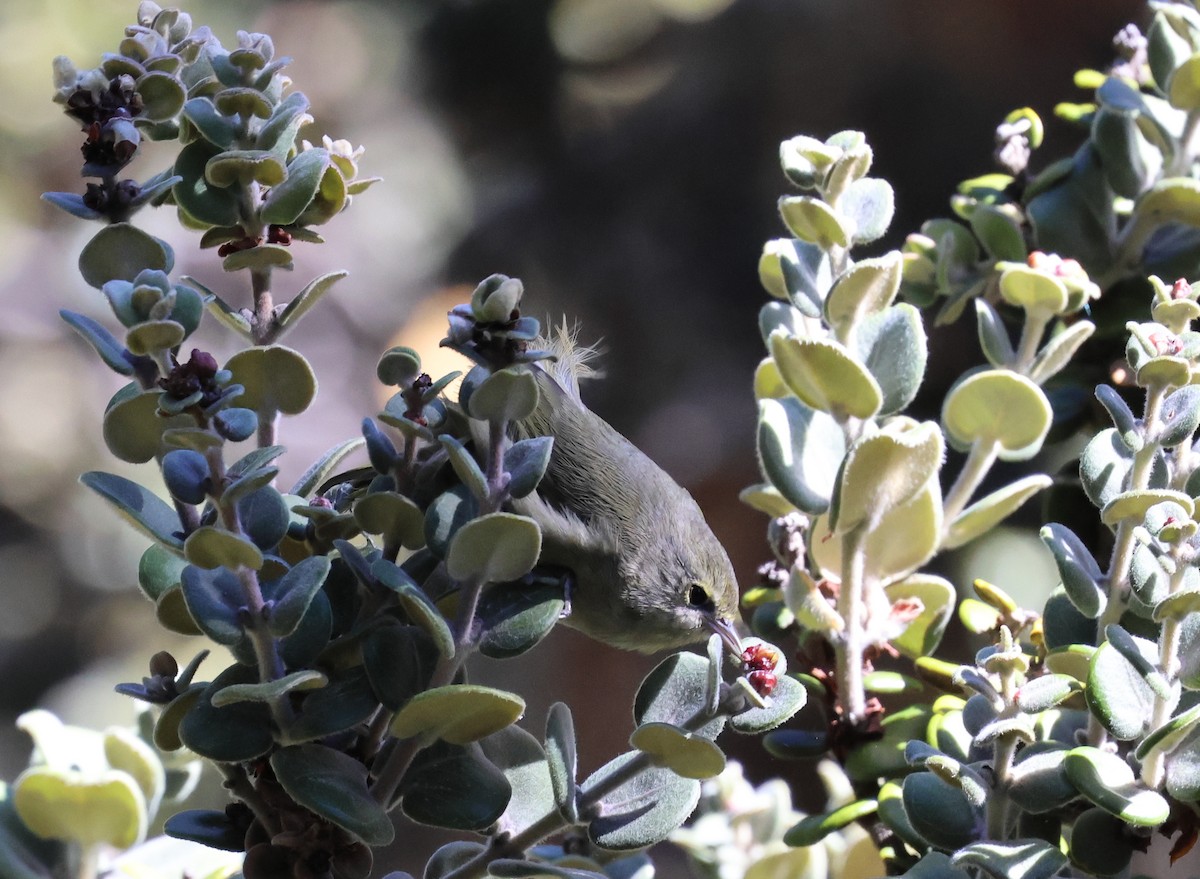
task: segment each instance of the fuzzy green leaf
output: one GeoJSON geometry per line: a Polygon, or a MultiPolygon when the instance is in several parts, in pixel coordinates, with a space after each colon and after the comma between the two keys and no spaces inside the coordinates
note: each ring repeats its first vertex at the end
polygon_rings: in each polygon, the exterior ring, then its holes
{"type": "Polygon", "coordinates": [[[367,769],[361,762],[332,748],[316,744],[305,744],[282,748],[270,757],[271,766],[280,784],[295,802],[372,846],[387,845],[394,837],[394,828],[384,808],[377,803],[367,790],[367,769]]]}

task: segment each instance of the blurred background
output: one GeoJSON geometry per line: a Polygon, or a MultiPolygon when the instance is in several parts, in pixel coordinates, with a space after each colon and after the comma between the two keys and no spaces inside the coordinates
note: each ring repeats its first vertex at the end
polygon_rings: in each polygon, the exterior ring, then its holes
{"type": "MultiPolygon", "coordinates": [[[[1029,104],[1047,119],[1058,100],[1088,100],[1070,84],[1074,69],[1111,63],[1111,36],[1129,20],[1144,24],[1142,4],[1133,0],[963,2],[940,0],[425,0],[358,2],[194,0],[184,8],[229,46],[238,28],[272,34],[278,53],[295,57],[290,76],[314,104],[309,141],[325,134],[367,146],[361,173],[385,178],[323,231],[326,245],[295,244],[297,271],[280,279],[276,298],[288,299],[317,274],[343,267],[352,273],[287,342],[314,361],[322,388],[313,409],[282,424],[284,484],[380,408],[383,398],[374,378],[374,361],[387,346],[404,342],[424,352],[434,378],[457,365],[437,358],[445,311],[493,271],[524,279],[527,314],[578,319],[584,342],[602,341],[606,377],[584,390],[590,404],[693,492],[731,553],[744,589],[765,557],[764,517],[738,503],[737,491],[756,480],[751,372],[763,354],[756,313],[766,298],[755,273],[762,242],[784,234],[774,202],[787,189],[776,159],[781,139],[862,129],[876,153],[874,173],[893,182],[898,207],[891,232],[870,254],[896,247],[928,217],[943,215],[957,181],[990,170],[993,127],[1012,109],[1029,104]]],[[[11,726],[18,713],[39,705],[91,726],[131,722],[133,704],[111,692],[116,681],[141,679],[150,653],[163,648],[189,658],[197,646],[161,630],[135,584],[142,544],[76,482],[80,471],[102,468],[151,482],[153,469],[122,466],[105,451],[97,429],[107,400],[121,383],[56,316],[62,306],[108,321],[107,304],[76,273],[77,253],[95,229],[37,200],[43,190],[81,191],[78,129],[51,101],[51,58],[64,53],[83,69],[115,46],[137,3],[108,0],[43,0],[0,5],[0,144],[0,708],[0,777],[11,778],[28,760],[28,740],[11,726]]],[[[654,660],[597,646],[561,627],[545,645],[522,659],[478,668],[477,679],[500,682],[527,696],[529,729],[541,729],[548,704],[563,698],[575,707],[585,773],[626,747],[631,694],[654,660]]],[[[1055,580],[1039,556],[1012,552],[1021,535],[1003,534],[971,559],[970,569],[1037,605],[1055,580]]],[[[178,268],[240,305],[249,297],[167,210],[139,214],[138,222],[175,246],[178,268]]],[[[976,345],[961,327],[933,335],[930,362],[955,374],[976,345]]],[[[754,779],[806,770],[769,764],[754,741],[726,742],[754,779]]],[[[1053,120],[1035,168],[1075,148],[1073,132],[1053,120]]],[[[408,835],[391,866],[418,872],[430,839],[408,835]]],[[[236,347],[211,321],[194,337],[223,359],[236,347]]],[[[141,180],[161,169],[151,148],[129,170],[141,180]]],[[[936,401],[946,383],[933,372],[923,399],[936,401]]]]}

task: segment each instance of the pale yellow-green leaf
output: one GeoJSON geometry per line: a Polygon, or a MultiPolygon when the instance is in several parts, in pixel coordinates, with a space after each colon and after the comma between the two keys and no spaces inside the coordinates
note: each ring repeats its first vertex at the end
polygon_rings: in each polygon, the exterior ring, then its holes
{"type": "Polygon", "coordinates": [[[106,843],[122,849],[131,847],[144,837],[147,823],[146,802],[141,790],[130,775],[121,771],[111,770],[92,776],[76,771],[34,767],[21,774],[13,784],[13,804],[19,817],[38,836],[75,842],[84,846],[106,843]]]}
{"type": "Polygon", "coordinates": [[[881,311],[889,306],[898,292],[902,274],[902,258],[899,251],[892,251],[882,257],[860,261],[840,276],[831,289],[825,304],[826,315],[832,325],[839,327],[856,322],[864,317],[881,311]]]}
{"type": "Polygon", "coordinates": [[[1066,287],[1061,280],[1046,273],[1023,265],[1011,265],[1000,276],[999,287],[1002,298],[1010,304],[1022,308],[1031,315],[1044,320],[1065,310],[1068,302],[1068,293],[1066,287]]]}
{"type": "Polygon", "coordinates": [[[1115,497],[1105,505],[1101,512],[1102,522],[1112,526],[1127,518],[1139,524],[1151,506],[1164,502],[1173,502],[1182,506],[1189,518],[1195,514],[1194,501],[1190,496],[1182,492],[1165,489],[1144,489],[1121,493],[1115,497]]]}
{"type": "Polygon", "coordinates": [[[819,589],[818,585],[804,568],[798,565],[792,568],[784,593],[785,603],[796,619],[804,628],[825,634],[840,632],[845,629],[845,622],[828,599],[819,589]]]}
{"type": "Polygon", "coordinates": [[[988,369],[974,374],[957,383],[947,396],[942,409],[942,423],[950,439],[963,449],[975,443],[996,443],[999,447],[998,456],[1004,460],[1023,460],[1038,452],[1051,425],[1053,414],[1050,404],[1042,390],[1031,380],[1010,370],[988,369]]]}
{"type": "Polygon", "coordinates": [[[223,566],[234,569],[241,565],[257,570],[263,566],[264,560],[261,550],[247,539],[212,526],[202,526],[191,533],[184,545],[184,553],[188,561],[200,568],[211,569],[223,566]]]}
{"type": "Polygon", "coordinates": [[[848,450],[831,514],[832,530],[844,534],[863,525],[867,531],[873,530],[888,512],[912,499],[937,473],[943,460],[943,443],[941,431],[930,421],[906,429],[881,432],[858,441],[848,450]]]}
{"type": "Polygon", "coordinates": [[[850,234],[841,218],[834,209],[820,199],[807,196],[783,197],[779,203],[779,209],[785,224],[796,237],[817,245],[826,251],[834,246],[845,247],[849,244],[850,234]]]}
{"type": "Polygon", "coordinates": [[[512,693],[476,685],[451,685],[428,690],[418,694],[403,706],[393,719],[390,727],[392,734],[400,738],[408,738],[420,735],[432,739],[442,739],[452,744],[467,744],[506,728],[522,716],[525,709],[524,700],[512,693]]]}
{"type": "MultiPolygon", "coordinates": [[[[866,537],[863,552],[865,565],[864,576],[871,580],[886,582],[923,564],[937,551],[943,521],[941,488],[937,480],[931,479],[913,498],[884,514],[879,523],[866,537]]],[[[809,555],[825,575],[840,578],[844,567],[843,550],[843,534],[830,532],[826,515],[815,520],[810,530],[809,555]]]]}
{"type": "Polygon", "coordinates": [[[756,484],[743,489],[739,494],[739,500],[752,508],[773,518],[781,517],[797,511],[796,507],[790,502],[773,486],[766,484],[756,484]]]}
{"type": "Polygon", "coordinates": [[[828,339],[801,339],[776,331],[770,338],[771,353],[782,379],[797,397],[812,409],[829,413],[837,418],[854,417],[866,420],[879,411],[883,400],[881,389],[869,370],[838,342],[828,339]]]}
{"type": "Polygon", "coordinates": [[[971,541],[993,528],[1018,509],[1034,495],[1052,484],[1052,478],[1043,474],[1035,474],[1023,478],[991,493],[962,511],[949,526],[941,548],[953,549],[971,541]]]}
{"type": "Polygon", "coordinates": [[[718,775],[726,766],[726,756],[714,742],[667,723],[649,722],[637,727],[630,739],[630,744],[650,757],[654,765],[667,768],[681,777],[695,779],[706,779],[718,775]]]}
{"type": "Polygon", "coordinates": [[[755,399],[774,398],[781,398],[790,395],[791,391],[784,382],[776,364],[772,358],[768,357],[761,361],[755,371],[753,383],[755,399]]]}
{"type": "Polygon", "coordinates": [[[113,769],[123,771],[133,778],[141,790],[149,813],[155,812],[166,788],[166,779],[162,761],[150,746],[132,731],[117,727],[111,727],[104,732],[104,751],[109,764],[113,769]]]}

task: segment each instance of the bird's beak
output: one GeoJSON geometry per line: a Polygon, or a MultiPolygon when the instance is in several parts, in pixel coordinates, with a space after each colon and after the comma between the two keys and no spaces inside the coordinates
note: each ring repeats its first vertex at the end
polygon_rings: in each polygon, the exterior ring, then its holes
{"type": "Polygon", "coordinates": [[[743,650],[742,643],[732,620],[723,618],[709,617],[705,620],[707,626],[714,632],[721,637],[722,641],[731,652],[735,658],[740,658],[743,650]]]}

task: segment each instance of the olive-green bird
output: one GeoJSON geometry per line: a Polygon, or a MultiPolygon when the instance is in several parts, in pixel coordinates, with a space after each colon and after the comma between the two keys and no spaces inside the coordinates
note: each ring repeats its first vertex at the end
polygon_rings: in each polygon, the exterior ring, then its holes
{"type": "Polygon", "coordinates": [[[595,373],[587,363],[594,351],[577,346],[573,332],[564,325],[536,345],[551,350],[558,359],[533,365],[541,393],[536,412],[516,426],[519,437],[553,436],[553,448],[546,474],[534,494],[512,502],[515,510],[536,520],[543,534],[541,562],[564,566],[575,575],[567,624],[596,639],[619,648],[650,652],[693,644],[716,632],[737,654],[741,647],[734,625],[738,604],[738,589],[731,563],[692,497],[653,461],[581,402],[579,380],[595,373]]]}

